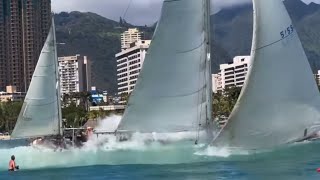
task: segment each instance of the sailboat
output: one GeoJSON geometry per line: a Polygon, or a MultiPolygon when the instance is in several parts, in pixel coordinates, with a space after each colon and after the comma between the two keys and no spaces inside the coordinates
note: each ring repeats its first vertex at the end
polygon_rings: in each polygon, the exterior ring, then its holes
{"type": "Polygon", "coordinates": [[[213,141],[211,145],[248,149],[261,149],[278,147],[309,135],[315,132],[320,122],[320,98],[318,89],[311,69],[295,28],[282,0],[253,0],[254,8],[254,28],[252,49],[251,54],[252,62],[247,79],[237,102],[230,116],[227,124],[213,141]]]}
{"type": "Polygon", "coordinates": [[[54,20],[52,18],[52,25],[50,29],[46,40],[42,50],[33,75],[30,85],[21,110],[17,122],[11,135],[12,138],[22,139],[44,137],[54,137],[62,135],[62,123],[60,94],[60,90],[58,66],[54,20]]]}
{"type": "Polygon", "coordinates": [[[189,132],[193,133],[191,139],[195,141],[199,141],[199,131],[211,133],[211,104],[212,89],[211,82],[211,66],[210,43],[210,0],[187,0],[179,1],[165,0],[163,3],[161,17],[158,23],[152,42],[148,51],[136,85],[131,95],[126,109],[117,132],[146,133],[176,133],[189,132]]]}

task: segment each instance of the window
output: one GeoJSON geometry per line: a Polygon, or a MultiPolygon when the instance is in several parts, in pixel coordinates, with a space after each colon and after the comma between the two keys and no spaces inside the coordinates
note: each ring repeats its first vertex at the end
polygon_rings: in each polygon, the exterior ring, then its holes
{"type": "Polygon", "coordinates": [[[242,77],[246,75],[246,73],[241,73],[243,74],[237,74],[236,77],[242,77]]]}
{"type": "Polygon", "coordinates": [[[244,66],[246,65],[242,65],[240,66],[236,66],[237,69],[242,68],[246,67],[244,66]]]}
{"type": "Polygon", "coordinates": [[[230,75],[235,73],[233,72],[229,72],[224,74],[226,75],[224,76],[230,75]]]}
{"type": "Polygon", "coordinates": [[[237,70],[239,71],[235,71],[235,73],[245,72],[245,70],[237,70]]]}
{"type": "Polygon", "coordinates": [[[244,78],[241,78],[237,79],[237,81],[244,81],[246,79],[244,78]]]}
{"type": "Polygon", "coordinates": [[[225,69],[225,71],[229,71],[232,70],[233,72],[234,68],[232,68],[234,67],[225,69]]]}
{"type": "Polygon", "coordinates": [[[233,80],[230,80],[226,81],[226,83],[233,83],[235,81],[233,80]]]}
{"type": "Polygon", "coordinates": [[[227,80],[235,78],[232,76],[227,77],[225,79],[227,80]]]}

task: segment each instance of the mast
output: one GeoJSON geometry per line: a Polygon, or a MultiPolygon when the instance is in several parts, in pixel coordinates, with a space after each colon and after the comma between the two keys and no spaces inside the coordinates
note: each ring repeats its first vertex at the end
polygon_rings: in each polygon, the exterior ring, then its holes
{"type": "Polygon", "coordinates": [[[54,15],[52,13],[52,27],[54,43],[54,52],[55,56],[54,60],[55,66],[56,84],[56,92],[58,107],[58,133],[59,135],[63,135],[62,126],[62,121],[61,104],[61,99],[60,86],[60,82],[58,66],[57,48],[56,38],[55,27],[54,19],[54,15]]]}
{"type": "Polygon", "coordinates": [[[206,87],[207,85],[206,92],[207,101],[206,106],[206,128],[209,140],[213,139],[212,138],[212,124],[213,126],[212,117],[212,87],[211,58],[211,27],[210,29],[211,24],[210,20],[211,4],[211,0],[205,0],[205,18],[205,23],[206,39],[205,37],[206,45],[206,87]]]}

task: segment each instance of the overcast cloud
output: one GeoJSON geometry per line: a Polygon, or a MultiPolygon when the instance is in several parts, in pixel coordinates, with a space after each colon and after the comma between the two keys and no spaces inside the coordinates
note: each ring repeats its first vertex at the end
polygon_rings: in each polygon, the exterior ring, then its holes
{"type": "MultiPolygon", "coordinates": [[[[113,20],[119,20],[119,17],[123,15],[129,4],[130,0],[52,0],[52,7],[53,11],[57,13],[63,11],[68,11],[66,12],[74,11],[89,12],[93,12],[113,20]]],[[[129,22],[133,24],[142,25],[146,24],[149,25],[157,21],[160,14],[162,2],[164,0],[132,0],[132,4],[128,10],[127,14],[125,19],[129,22]]],[[[214,11],[217,11],[222,8],[227,7],[233,6],[245,3],[249,3],[253,0],[214,0],[214,11]]],[[[320,3],[320,0],[302,0],[307,3],[313,2],[320,3]]]]}

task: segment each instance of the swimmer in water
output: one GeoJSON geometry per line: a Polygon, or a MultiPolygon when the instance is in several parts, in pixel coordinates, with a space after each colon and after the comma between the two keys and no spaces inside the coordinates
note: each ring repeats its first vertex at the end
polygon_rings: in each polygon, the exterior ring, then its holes
{"type": "Polygon", "coordinates": [[[15,156],[13,155],[12,154],[11,159],[9,162],[9,166],[8,171],[15,171],[19,169],[19,166],[16,166],[15,160],[15,156]]]}

